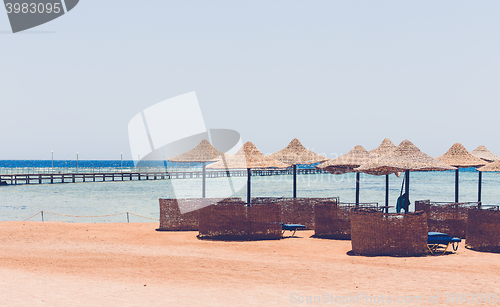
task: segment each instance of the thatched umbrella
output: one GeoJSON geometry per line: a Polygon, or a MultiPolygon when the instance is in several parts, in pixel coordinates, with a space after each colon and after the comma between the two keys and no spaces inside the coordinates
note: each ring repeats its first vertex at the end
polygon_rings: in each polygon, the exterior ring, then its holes
{"type": "Polygon", "coordinates": [[[455,143],[446,153],[436,158],[438,160],[448,165],[456,167],[455,174],[455,203],[459,202],[459,168],[475,167],[484,166],[487,162],[470,154],[463,145],[459,143],[455,143]]]}
{"type": "Polygon", "coordinates": [[[388,154],[392,153],[396,148],[396,147],[390,139],[386,138],[385,138],[380,145],[376,148],[368,152],[374,158],[379,158],[388,154]]]}
{"type": "Polygon", "coordinates": [[[228,155],[216,149],[205,139],[199,143],[196,147],[189,151],[179,155],[172,158],[167,159],[167,161],[176,162],[195,162],[202,163],[202,197],[205,198],[206,182],[206,162],[215,162],[228,157],[228,155]]]}
{"type": "Polygon", "coordinates": [[[362,165],[355,170],[374,175],[383,175],[392,173],[405,171],[405,192],[407,199],[407,205],[409,205],[409,182],[410,180],[409,171],[435,171],[452,170],[456,168],[447,165],[440,161],[420,151],[413,143],[408,140],[403,140],[396,148],[393,152],[378,159],[374,159],[368,163],[362,165]]]}
{"type": "Polygon", "coordinates": [[[484,172],[500,172],[500,160],[497,160],[497,161],[487,164],[486,165],[476,169],[479,171],[484,172]]]}
{"type": "MultiPolygon", "coordinates": [[[[485,161],[490,162],[500,160],[500,157],[490,152],[485,146],[481,145],[477,147],[477,148],[470,152],[472,155],[485,161]]],[[[481,202],[481,196],[482,176],[482,171],[477,170],[479,171],[478,192],[478,202],[481,202]]]]}
{"type": "Polygon", "coordinates": [[[480,177],[479,176],[480,180],[479,189],[478,202],[481,202],[481,176],[482,172],[500,172],[500,160],[497,160],[493,162],[481,167],[480,167],[475,170],[479,171],[480,177]]]}
{"type": "MultiPolygon", "coordinates": [[[[396,147],[389,138],[385,138],[380,145],[376,148],[370,151],[369,152],[373,159],[378,159],[384,156],[393,152],[396,148],[396,147]]],[[[388,213],[389,199],[389,175],[391,174],[385,174],[386,182],[386,195],[385,199],[386,213],[388,213]]],[[[399,177],[399,172],[398,175],[399,177]]]]}
{"type": "Polygon", "coordinates": [[[478,147],[469,153],[476,157],[486,161],[488,162],[492,162],[500,159],[500,157],[490,152],[485,146],[481,145],[478,147]]]}
{"type": "Polygon", "coordinates": [[[296,137],[285,148],[270,155],[269,157],[284,163],[289,164],[293,166],[293,198],[296,198],[296,182],[297,164],[310,164],[322,162],[329,160],[323,156],[305,148],[296,137]]]}
{"type": "Polygon", "coordinates": [[[264,155],[257,149],[253,143],[247,141],[243,146],[236,154],[223,161],[216,162],[207,166],[208,169],[247,169],[247,203],[251,203],[251,169],[276,168],[288,168],[290,165],[280,162],[264,155]]]}
{"type": "Polygon", "coordinates": [[[363,164],[369,162],[372,157],[362,146],[358,145],[346,154],[341,156],[334,159],[329,160],[321,164],[316,166],[316,168],[325,170],[333,174],[342,174],[352,172],[356,172],[356,196],[355,203],[359,205],[359,186],[360,176],[358,171],[353,170],[363,164]]]}

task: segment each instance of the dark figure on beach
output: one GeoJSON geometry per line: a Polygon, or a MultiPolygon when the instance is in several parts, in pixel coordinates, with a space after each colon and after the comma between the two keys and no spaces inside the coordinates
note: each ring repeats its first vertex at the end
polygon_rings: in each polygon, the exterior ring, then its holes
{"type": "Polygon", "coordinates": [[[405,193],[398,197],[397,202],[396,209],[397,213],[400,213],[402,209],[406,212],[404,213],[408,213],[409,209],[410,202],[408,198],[406,193],[405,193]]]}

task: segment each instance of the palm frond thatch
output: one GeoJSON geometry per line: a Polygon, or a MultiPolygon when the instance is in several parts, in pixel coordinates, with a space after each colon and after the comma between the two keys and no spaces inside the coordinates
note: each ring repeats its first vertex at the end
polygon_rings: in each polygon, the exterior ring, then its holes
{"type": "Polygon", "coordinates": [[[323,169],[331,173],[336,174],[342,174],[355,171],[353,170],[361,165],[370,162],[371,156],[366,149],[359,145],[356,145],[352,150],[345,154],[341,156],[334,159],[329,160],[315,167],[319,169],[323,169]]]}
{"type": "Polygon", "coordinates": [[[463,145],[459,143],[455,143],[455,144],[451,146],[449,150],[444,154],[436,158],[438,160],[448,165],[460,168],[469,167],[474,167],[483,166],[487,164],[485,161],[470,154],[463,145]]]}
{"type": "Polygon", "coordinates": [[[308,149],[303,146],[297,138],[294,138],[288,145],[287,147],[272,154],[269,157],[287,164],[293,165],[302,164],[311,164],[321,162],[328,160],[327,158],[308,149]]]}
{"type": "Polygon", "coordinates": [[[469,153],[476,157],[486,161],[488,162],[492,162],[500,159],[500,157],[490,152],[485,146],[481,145],[478,147],[469,153]]]}
{"type": "Polygon", "coordinates": [[[380,175],[406,171],[406,170],[415,171],[433,171],[454,170],[455,168],[444,163],[424,153],[416,146],[408,140],[403,140],[393,152],[378,159],[374,159],[368,163],[362,165],[355,170],[357,171],[375,175],[380,175]]]}
{"type": "Polygon", "coordinates": [[[500,172],[500,160],[497,160],[493,162],[481,167],[477,168],[478,171],[485,172],[500,172]]]}
{"type": "Polygon", "coordinates": [[[236,154],[223,160],[214,163],[207,166],[207,169],[239,169],[272,168],[286,168],[290,166],[289,165],[266,156],[257,149],[253,143],[247,142],[240,148],[236,154]]]}
{"type": "Polygon", "coordinates": [[[214,162],[220,160],[222,156],[226,155],[227,159],[228,155],[216,149],[204,138],[197,146],[191,150],[179,155],[172,158],[167,159],[168,161],[175,162],[214,162]]]}

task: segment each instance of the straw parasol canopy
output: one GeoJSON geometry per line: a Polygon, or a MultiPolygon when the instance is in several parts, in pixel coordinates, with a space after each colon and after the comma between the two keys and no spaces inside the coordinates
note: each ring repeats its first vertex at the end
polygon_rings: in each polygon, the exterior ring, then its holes
{"type": "Polygon", "coordinates": [[[334,159],[329,160],[315,167],[317,168],[326,170],[331,173],[336,174],[342,174],[351,172],[355,172],[355,168],[359,167],[360,165],[368,163],[372,157],[364,147],[357,145],[350,151],[348,153],[334,159]]]}
{"type": "Polygon", "coordinates": [[[287,164],[276,160],[266,156],[258,150],[254,144],[250,142],[246,142],[241,149],[239,149],[237,153],[232,156],[227,158],[225,162],[221,161],[211,164],[206,167],[209,169],[243,169],[266,168],[286,168],[291,166],[287,164]]]}
{"type": "Polygon", "coordinates": [[[342,174],[352,172],[356,172],[356,179],[355,202],[357,204],[359,204],[359,186],[360,176],[359,172],[355,171],[354,169],[367,162],[372,158],[366,149],[359,145],[357,145],[350,151],[346,154],[331,160],[329,160],[315,167],[324,170],[333,174],[342,174]]]}
{"type": "Polygon", "coordinates": [[[424,153],[416,146],[408,140],[403,140],[396,148],[393,152],[378,159],[373,160],[368,163],[362,165],[355,170],[358,171],[374,175],[382,175],[409,170],[410,171],[437,171],[452,170],[456,169],[424,153]]]}
{"type": "Polygon", "coordinates": [[[385,138],[380,145],[376,148],[368,152],[374,158],[379,158],[393,152],[396,148],[396,147],[389,138],[385,138]]]}
{"type": "Polygon", "coordinates": [[[408,207],[410,203],[409,198],[409,187],[410,171],[435,171],[454,170],[455,168],[444,163],[420,151],[421,150],[408,140],[403,140],[392,153],[383,156],[378,159],[374,159],[368,163],[360,166],[355,170],[374,175],[381,175],[405,171],[405,195],[403,198],[405,212],[408,212],[408,207]]]}
{"type": "Polygon", "coordinates": [[[287,164],[273,159],[264,155],[257,149],[253,143],[247,141],[243,146],[235,155],[223,160],[207,166],[210,169],[247,169],[247,203],[250,203],[251,199],[251,169],[256,168],[260,169],[265,168],[286,168],[291,166],[287,164]]]}
{"type": "MultiPolygon", "coordinates": [[[[396,147],[389,138],[385,138],[380,145],[376,148],[370,151],[369,152],[369,153],[372,157],[372,159],[377,159],[393,152],[396,148],[396,147]]],[[[391,174],[385,174],[386,180],[386,194],[385,199],[386,213],[388,213],[389,203],[389,175],[391,174]]],[[[400,176],[400,172],[396,172],[396,176],[398,177],[400,176]]]]}
{"type": "MultiPolygon", "coordinates": [[[[376,148],[370,151],[369,152],[369,153],[372,158],[369,163],[376,161],[378,159],[394,152],[394,151],[397,147],[387,138],[385,138],[380,145],[376,148]]],[[[400,176],[400,172],[393,172],[389,170],[385,171],[386,172],[374,173],[362,171],[360,169],[360,172],[367,173],[373,175],[385,175],[387,176],[391,174],[391,173],[395,173],[398,178],[400,176]]]]}
{"type": "Polygon", "coordinates": [[[436,158],[438,160],[448,165],[453,166],[458,168],[475,167],[486,165],[488,163],[483,160],[469,153],[463,145],[459,143],[455,143],[446,153],[436,158]]]}
{"type": "Polygon", "coordinates": [[[205,139],[199,143],[196,147],[189,151],[174,157],[167,159],[168,161],[175,162],[214,162],[220,160],[222,156],[226,155],[225,153],[220,151],[216,149],[205,139]]]}
{"type": "Polygon", "coordinates": [[[492,162],[500,159],[500,157],[490,152],[485,146],[481,145],[474,150],[470,152],[470,154],[478,158],[479,158],[488,162],[492,162]]]}
{"type": "Polygon", "coordinates": [[[269,157],[287,164],[293,165],[302,164],[310,164],[322,162],[329,160],[323,156],[305,148],[297,138],[294,138],[288,145],[287,147],[272,154],[269,157]]]}
{"type": "Polygon", "coordinates": [[[214,148],[208,141],[209,140],[203,139],[197,146],[191,150],[175,157],[167,159],[167,161],[176,162],[202,162],[202,197],[205,198],[206,192],[206,172],[205,170],[206,166],[206,162],[214,162],[228,157],[230,156],[214,148]]]}
{"type": "Polygon", "coordinates": [[[455,171],[455,202],[458,203],[459,199],[459,168],[474,167],[482,166],[488,163],[481,159],[476,157],[469,153],[463,145],[459,143],[454,143],[446,153],[438,157],[437,156],[437,160],[457,168],[455,171]]]}
{"type": "Polygon", "coordinates": [[[478,188],[478,202],[481,202],[481,196],[482,176],[482,172],[500,172],[500,159],[493,162],[489,163],[484,166],[478,168],[475,170],[479,171],[478,188]]]}
{"type": "Polygon", "coordinates": [[[323,156],[305,148],[296,137],[285,148],[270,155],[269,157],[282,162],[293,165],[293,198],[296,198],[296,184],[297,164],[310,164],[322,162],[329,160],[323,156]]]}
{"type": "Polygon", "coordinates": [[[493,162],[481,167],[477,168],[478,171],[483,172],[500,172],[500,160],[497,160],[493,162]]]}

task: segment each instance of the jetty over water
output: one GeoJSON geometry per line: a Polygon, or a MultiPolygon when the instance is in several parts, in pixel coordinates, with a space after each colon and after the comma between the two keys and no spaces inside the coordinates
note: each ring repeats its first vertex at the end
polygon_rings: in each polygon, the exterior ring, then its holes
{"type": "MultiPolygon", "coordinates": [[[[0,174],[0,185],[36,184],[75,183],[80,182],[98,182],[121,181],[156,180],[181,179],[203,178],[203,171],[172,171],[174,172],[160,171],[128,172],[116,171],[118,172],[91,172],[65,173],[9,174],[0,174]]],[[[206,178],[231,177],[247,177],[247,169],[243,170],[214,170],[206,171],[206,178]]],[[[290,169],[251,169],[252,176],[292,175],[294,170],[290,169]]],[[[297,174],[314,174],[325,173],[325,171],[313,168],[297,169],[297,174]]]]}

